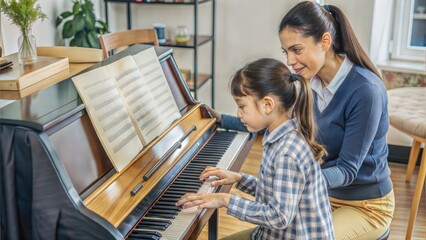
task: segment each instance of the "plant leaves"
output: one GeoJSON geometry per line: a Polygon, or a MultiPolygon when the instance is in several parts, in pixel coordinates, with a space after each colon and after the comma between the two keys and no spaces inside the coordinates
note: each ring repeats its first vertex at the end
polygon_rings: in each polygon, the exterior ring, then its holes
{"type": "Polygon", "coordinates": [[[76,46],[85,47],[90,47],[89,43],[86,38],[87,32],[85,31],[80,31],[82,32],[77,32],[75,38],[76,41],[75,42],[76,46]]]}
{"type": "Polygon", "coordinates": [[[76,33],[81,31],[84,30],[85,26],[85,21],[82,13],[80,11],[80,13],[76,15],[72,21],[73,21],[73,24],[74,30],[76,33]]]}
{"type": "Polygon", "coordinates": [[[64,18],[64,19],[69,17],[70,16],[74,14],[69,11],[67,11],[62,13],[61,12],[60,17],[64,18]]]}
{"type": "Polygon", "coordinates": [[[58,27],[62,22],[63,18],[59,17],[57,17],[56,20],[55,26],[58,27]]]}
{"type": "Polygon", "coordinates": [[[62,34],[62,36],[64,39],[73,37],[75,34],[75,32],[73,26],[73,22],[74,21],[70,20],[66,22],[65,23],[63,27],[62,34]]]}
{"type": "Polygon", "coordinates": [[[77,15],[80,11],[80,9],[81,7],[79,2],[77,1],[76,0],[73,6],[73,15],[77,15]]]}
{"type": "Polygon", "coordinates": [[[94,31],[89,31],[87,37],[88,41],[91,46],[91,47],[96,48],[100,48],[100,45],[98,36],[96,32],[94,31]]]}
{"type": "Polygon", "coordinates": [[[85,25],[88,30],[93,30],[95,29],[95,25],[96,21],[95,16],[92,12],[88,12],[85,17],[85,23],[86,23],[85,25]]]}

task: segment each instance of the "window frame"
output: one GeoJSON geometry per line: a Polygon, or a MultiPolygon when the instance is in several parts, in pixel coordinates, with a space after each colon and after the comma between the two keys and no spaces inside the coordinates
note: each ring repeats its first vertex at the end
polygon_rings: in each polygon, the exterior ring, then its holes
{"type": "Polygon", "coordinates": [[[425,62],[426,51],[426,47],[410,46],[414,16],[414,6],[415,0],[396,0],[394,12],[395,12],[395,19],[393,29],[393,37],[392,42],[393,48],[391,54],[391,60],[405,60],[412,61],[425,62]]]}

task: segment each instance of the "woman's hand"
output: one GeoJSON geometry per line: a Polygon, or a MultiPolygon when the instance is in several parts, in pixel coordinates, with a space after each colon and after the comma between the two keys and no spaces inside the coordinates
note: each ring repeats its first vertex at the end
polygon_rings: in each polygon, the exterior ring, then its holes
{"type": "Polygon", "coordinates": [[[231,185],[235,183],[240,181],[242,179],[242,175],[239,173],[226,170],[215,167],[206,167],[200,176],[200,180],[205,180],[209,178],[210,177],[215,177],[218,179],[212,181],[211,184],[212,187],[223,185],[231,185]]]}
{"type": "Polygon", "coordinates": [[[217,123],[218,122],[221,122],[222,118],[221,120],[221,114],[209,106],[205,104],[201,105],[215,118],[216,118],[217,123]]]}
{"type": "Polygon", "coordinates": [[[228,204],[230,200],[231,195],[230,194],[222,193],[204,193],[198,194],[186,193],[176,204],[176,206],[182,206],[183,209],[185,209],[193,207],[197,207],[197,209],[208,208],[216,208],[227,207],[228,204]]]}

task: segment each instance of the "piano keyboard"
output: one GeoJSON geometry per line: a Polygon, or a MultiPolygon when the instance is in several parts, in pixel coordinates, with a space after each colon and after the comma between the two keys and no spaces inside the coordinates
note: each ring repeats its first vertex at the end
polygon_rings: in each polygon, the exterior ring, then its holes
{"type": "Polygon", "coordinates": [[[164,239],[169,240],[182,239],[185,234],[201,212],[207,210],[183,211],[174,205],[178,199],[186,193],[212,193],[216,188],[210,186],[210,182],[204,182],[199,180],[199,176],[206,166],[215,166],[226,169],[229,169],[232,164],[243,147],[248,138],[248,133],[218,131],[194,159],[190,162],[186,168],[176,179],[164,193],[156,204],[151,208],[143,219],[139,222],[134,230],[129,234],[127,239],[133,240],[138,239],[164,239]]]}

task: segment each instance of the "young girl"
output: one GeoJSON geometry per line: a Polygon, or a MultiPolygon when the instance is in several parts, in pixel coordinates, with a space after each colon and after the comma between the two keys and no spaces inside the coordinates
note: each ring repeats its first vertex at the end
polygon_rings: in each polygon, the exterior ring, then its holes
{"type": "Polygon", "coordinates": [[[210,167],[201,174],[200,179],[205,179],[214,176],[220,179],[210,183],[214,186],[238,183],[237,188],[256,197],[254,202],[237,196],[223,193],[201,194],[186,194],[177,202],[177,206],[188,208],[196,206],[200,208],[214,208],[227,207],[227,213],[242,220],[256,224],[257,228],[241,232],[225,239],[334,239],[330,208],[328,198],[326,184],[321,173],[320,164],[321,159],[325,154],[324,148],[315,141],[312,104],[312,94],[306,79],[298,75],[292,74],[284,64],[276,60],[270,59],[261,59],[247,65],[235,73],[231,83],[231,91],[238,106],[237,114],[241,121],[252,133],[267,128],[262,142],[263,148],[263,157],[259,172],[258,178],[248,175],[210,167]],[[296,83],[300,83],[300,93],[297,93],[296,83]]]}

